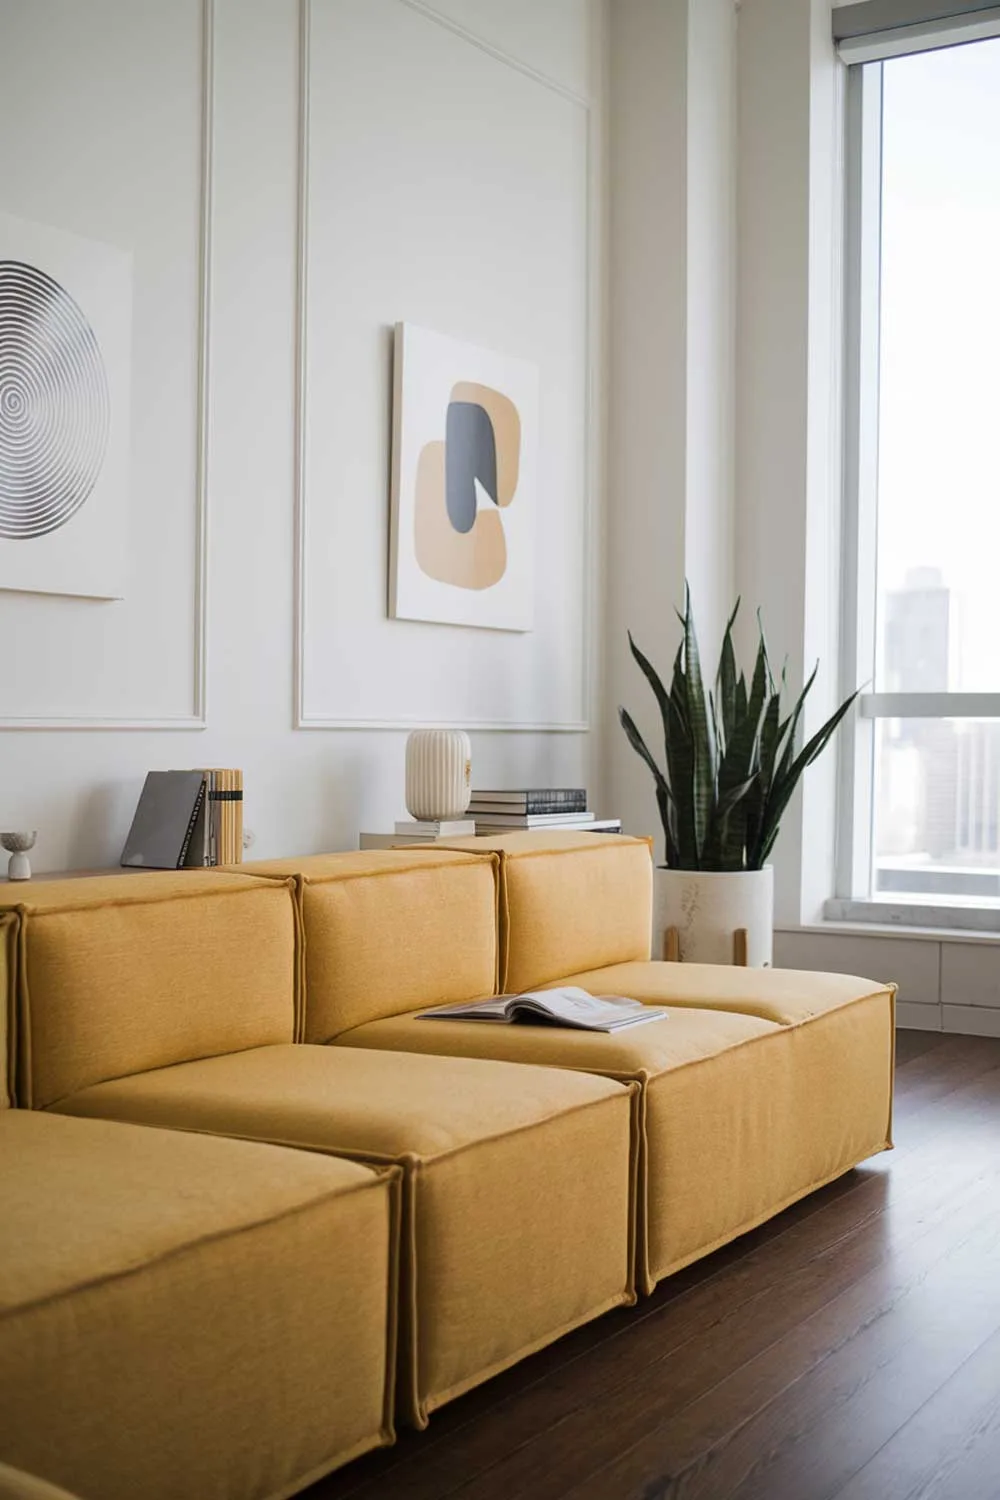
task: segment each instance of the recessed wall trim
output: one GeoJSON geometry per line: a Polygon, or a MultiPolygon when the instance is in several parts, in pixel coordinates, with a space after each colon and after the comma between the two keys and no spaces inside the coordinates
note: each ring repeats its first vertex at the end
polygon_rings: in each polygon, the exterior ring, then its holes
{"type": "Polygon", "coordinates": [[[213,184],[214,46],[215,0],[201,0],[201,127],[198,323],[194,570],[195,588],[193,657],[194,687],[191,713],[165,716],[67,715],[0,715],[0,730],[55,731],[185,731],[205,729],[207,723],[209,546],[208,481],[210,409],[210,342],[213,184]]]}
{"type": "MultiPolygon", "coordinates": [[[[584,554],[581,571],[583,627],[581,718],[563,721],[456,718],[434,718],[433,727],[460,728],[473,732],[583,734],[591,729],[593,694],[593,664],[596,658],[594,591],[597,574],[599,511],[598,499],[603,450],[600,437],[603,403],[596,339],[599,325],[604,231],[600,175],[604,168],[597,121],[592,101],[488,42],[423,0],[396,1],[573,104],[586,114],[586,300],[584,324],[585,400],[586,421],[584,554]]],[[[405,731],[429,725],[427,719],[400,717],[357,717],[309,712],[306,705],[305,644],[307,625],[307,571],[308,521],[307,472],[308,398],[311,25],[312,0],[299,0],[299,90],[295,450],[293,728],[303,730],[405,731]]]]}
{"type": "Polygon", "coordinates": [[[590,99],[542,71],[536,69],[516,56],[496,46],[443,12],[427,0],[400,0],[401,3],[418,12],[472,45],[585,110],[590,110],[590,99]]]}

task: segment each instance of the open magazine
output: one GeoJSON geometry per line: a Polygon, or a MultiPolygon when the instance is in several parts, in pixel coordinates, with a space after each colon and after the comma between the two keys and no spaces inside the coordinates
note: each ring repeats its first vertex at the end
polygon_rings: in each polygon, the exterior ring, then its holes
{"type": "Polygon", "coordinates": [[[472,1002],[447,1005],[421,1012],[419,1018],[482,1021],[498,1023],[535,1023],[610,1033],[661,1019],[668,1014],[664,1008],[645,1005],[636,1000],[614,996],[594,996],[574,985],[472,1002]]]}

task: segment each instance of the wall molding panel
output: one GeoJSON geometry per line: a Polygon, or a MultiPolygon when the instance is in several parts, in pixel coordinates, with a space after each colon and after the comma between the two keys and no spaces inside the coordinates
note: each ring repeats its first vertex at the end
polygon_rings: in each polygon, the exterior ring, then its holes
{"type": "MultiPolygon", "coordinates": [[[[326,0],[299,0],[298,240],[297,255],[294,631],[293,725],[296,729],[404,731],[428,724],[494,733],[580,735],[591,729],[596,654],[598,564],[601,515],[599,502],[603,449],[603,390],[599,362],[602,333],[602,278],[605,229],[603,199],[603,128],[600,96],[592,100],[479,35],[426,0],[388,0],[395,9],[418,16],[447,35],[500,64],[579,115],[582,169],[582,254],[586,287],[580,332],[583,354],[581,424],[583,428],[581,565],[573,587],[578,590],[582,633],[576,700],[579,712],[552,714],[432,712],[428,714],[383,712],[352,713],[338,703],[338,688],[319,689],[310,678],[310,649],[316,646],[317,623],[311,613],[317,543],[311,520],[318,482],[311,475],[311,424],[314,420],[313,363],[318,340],[313,239],[316,164],[319,159],[314,92],[317,14],[326,0]]],[[[384,480],[386,510],[379,523],[387,525],[388,470],[384,480]]],[[[450,628],[433,625],[414,628],[434,632],[450,628]]],[[[329,503],[330,485],[323,483],[324,502],[329,503]]],[[[464,335],[461,329],[443,327],[439,331],[464,335]]],[[[467,631],[469,636],[486,636],[489,632],[467,631]]],[[[350,206],[345,204],[345,222],[350,222],[350,206]]],[[[538,587],[542,587],[542,567],[538,567],[538,587]]]]}
{"type": "Polygon", "coordinates": [[[192,627],[193,647],[193,691],[190,712],[175,715],[45,714],[20,715],[0,714],[0,730],[115,731],[188,731],[206,729],[208,706],[209,506],[210,380],[213,182],[214,48],[216,0],[201,0],[200,45],[201,94],[197,320],[196,423],[194,489],[194,553],[193,558],[194,606],[192,627]]]}
{"type": "Polygon", "coordinates": [[[552,90],[570,102],[586,110],[590,110],[591,98],[573,89],[546,73],[533,67],[512,53],[493,44],[469,28],[444,13],[429,0],[399,0],[403,3],[484,52],[536,82],[552,90]]]}

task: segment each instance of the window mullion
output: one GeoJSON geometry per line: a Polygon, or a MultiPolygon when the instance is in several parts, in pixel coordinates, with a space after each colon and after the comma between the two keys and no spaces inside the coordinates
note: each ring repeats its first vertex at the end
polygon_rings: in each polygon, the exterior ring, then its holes
{"type": "MultiPolygon", "coordinates": [[[[876,597],[881,176],[881,64],[851,69],[848,76],[845,210],[846,224],[845,286],[844,551],[841,658],[845,696],[860,684],[872,685],[876,646],[876,597]]],[[[869,896],[871,880],[871,848],[874,799],[874,723],[859,713],[841,740],[837,861],[837,895],[844,897],[869,896]]]]}

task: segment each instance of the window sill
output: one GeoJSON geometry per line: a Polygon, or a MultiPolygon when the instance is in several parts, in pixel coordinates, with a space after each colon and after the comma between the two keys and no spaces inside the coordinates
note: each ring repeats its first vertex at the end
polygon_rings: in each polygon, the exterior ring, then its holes
{"type": "Polygon", "coordinates": [[[891,935],[968,942],[997,942],[1000,938],[1000,902],[971,905],[958,902],[910,900],[906,901],[864,900],[833,898],[825,903],[823,922],[808,925],[805,930],[832,932],[838,930],[854,934],[891,935]]]}

